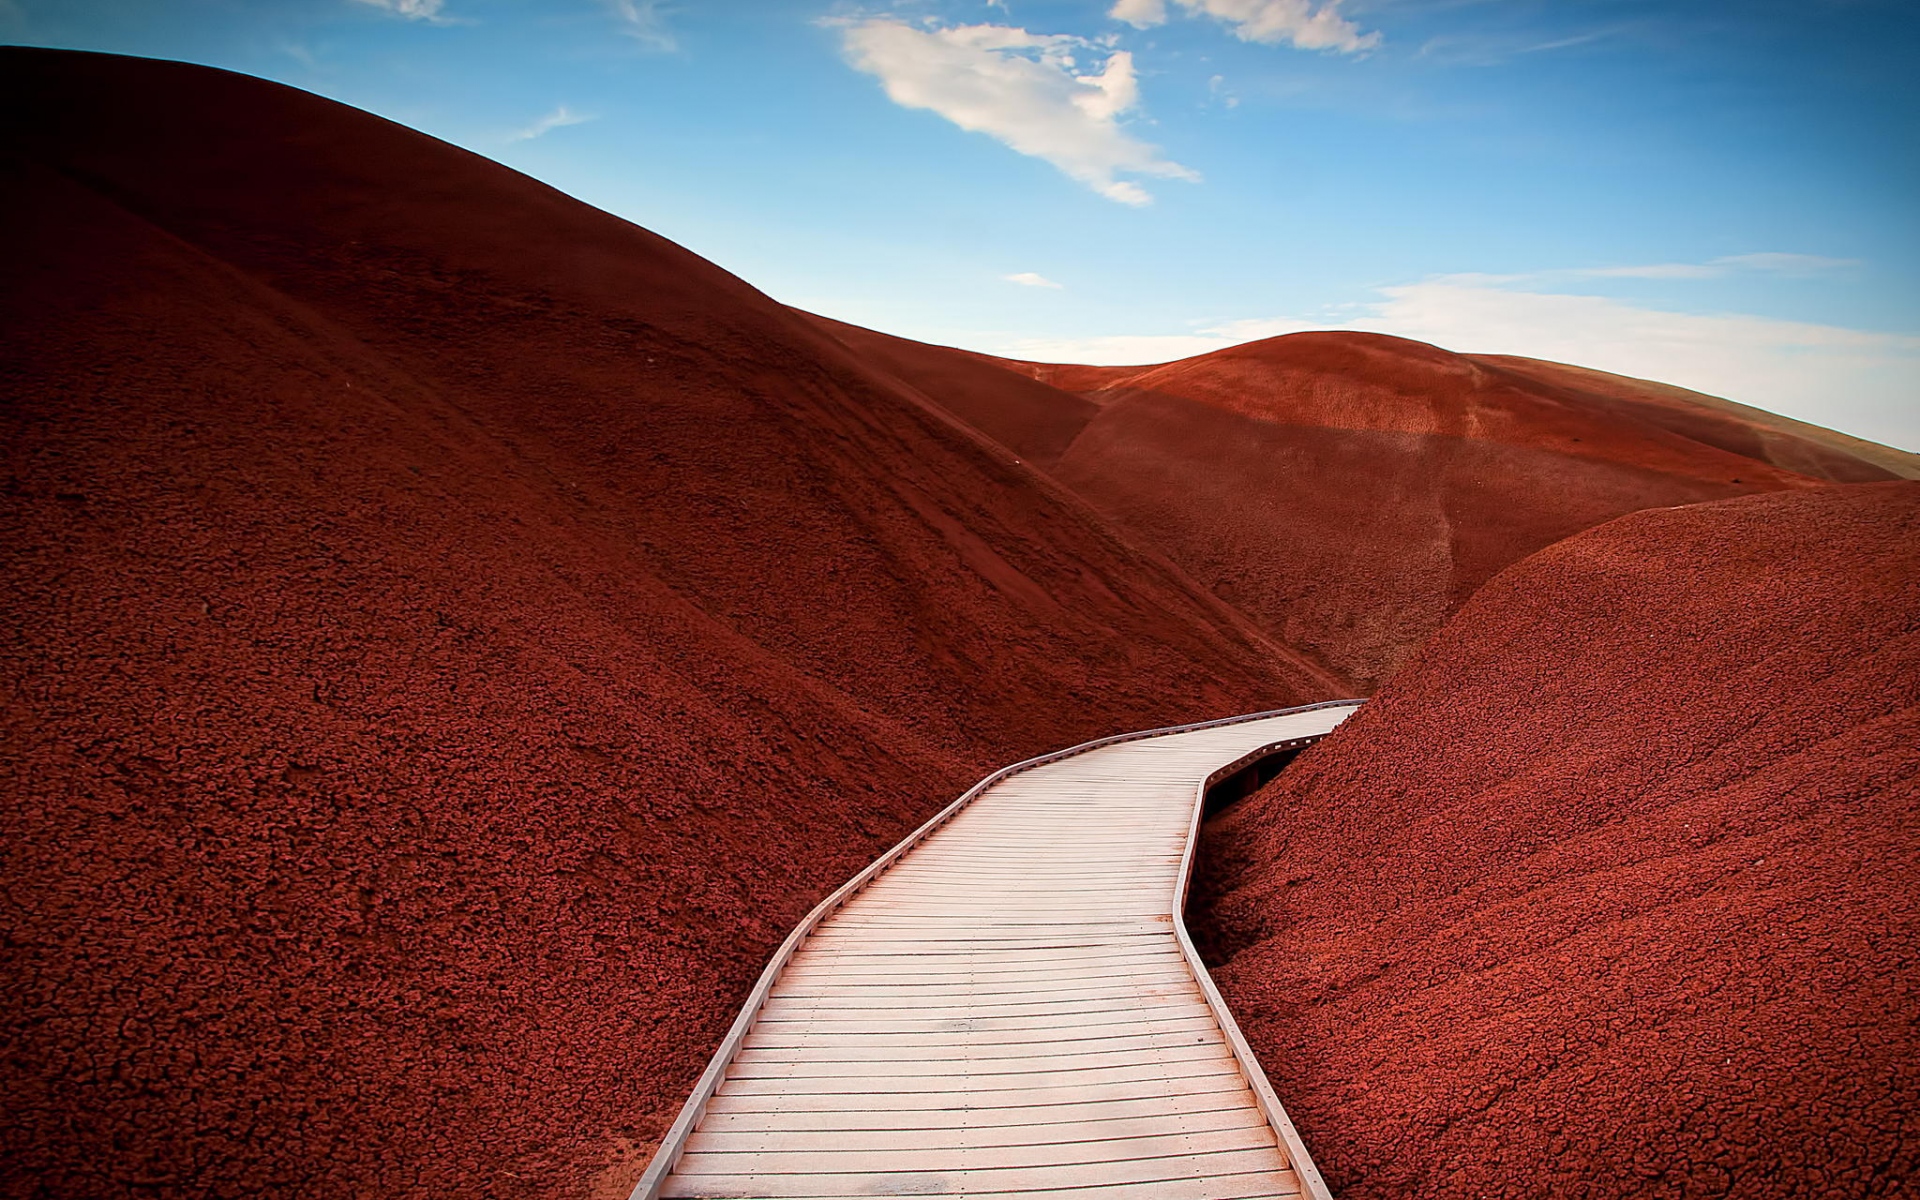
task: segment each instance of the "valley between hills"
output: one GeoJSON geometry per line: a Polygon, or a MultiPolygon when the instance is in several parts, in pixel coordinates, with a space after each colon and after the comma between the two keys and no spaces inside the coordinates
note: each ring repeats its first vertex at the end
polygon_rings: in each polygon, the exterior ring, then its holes
{"type": "Polygon", "coordinates": [[[775,947],[814,904],[994,768],[1094,737],[1353,696],[1369,702],[1268,785],[1207,821],[1188,920],[1227,1003],[1338,1197],[1895,1197],[1919,1174],[1920,458],[1664,384],[1366,334],[1302,333],[1139,368],[1019,362],[904,340],[789,308],[677,245],[465,150],[292,88],[176,62],[3,48],[4,131],[4,670],[7,1094],[0,1172],[6,1196],[625,1197],[775,947]]]}

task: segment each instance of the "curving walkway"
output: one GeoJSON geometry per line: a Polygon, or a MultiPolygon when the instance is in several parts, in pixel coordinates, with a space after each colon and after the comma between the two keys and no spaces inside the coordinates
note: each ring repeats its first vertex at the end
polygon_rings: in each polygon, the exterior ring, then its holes
{"type": "Polygon", "coordinates": [[[839,1197],[977,1195],[1178,1200],[1327,1195],[1325,1187],[1201,966],[1179,919],[1205,785],[1274,749],[1318,738],[1352,713],[1355,701],[1097,741],[997,772],[823,903],[780,949],[633,1197],[839,1197]]]}

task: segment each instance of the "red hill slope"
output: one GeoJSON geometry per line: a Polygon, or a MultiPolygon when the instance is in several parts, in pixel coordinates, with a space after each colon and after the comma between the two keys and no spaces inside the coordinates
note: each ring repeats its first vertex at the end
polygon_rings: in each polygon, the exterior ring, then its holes
{"type": "Polygon", "coordinates": [[[1471,355],[1472,360],[1575,393],[1593,405],[1655,424],[1694,440],[1832,482],[1870,482],[1893,478],[1920,479],[1920,456],[1687,389],[1564,364],[1509,356],[1471,355]]]}
{"type": "Polygon", "coordinates": [[[1367,707],[1265,790],[1209,823],[1196,925],[1210,932],[1217,979],[1338,1194],[1346,1199],[1527,1197],[1883,1197],[1909,1195],[1920,1168],[1920,896],[1920,484],[1898,483],[1775,494],[1627,516],[1538,553],[1489,582],[1367,707]]]}
{"type": "Polygon", "coordinates": [[[0,1192],[10,1196],[552,1196],[618,1192],[678,1104],[769,950],[809,904],[992,765],[1099,733],[1322,698],[1334,687],[1169,567],[1112,536],[1086,506],[752,288],[683,250],[496,165],[368,115],[260,81],[178,64],[15,49],[0,51],[4,494],[4,754],[0,756],[7,1111],[0,1143],[0,1192]]]}
{"type": "Polygon", "coordinates": [[[1882,480],[1920,472],[1920,459],[1674,388],[1522,359],[1475,358],[1380,334],[1299,333],[1154,367],[1091,367],[1007,362],[826,323],[843,341],[1041,466],[1146,545],[1154,547],[1289,645],[1305,650],[1359,691],[1371,690],[1490,575],[1543,546],[1629,511],[1836,481],[1882,480]],[[995,366],[1055,386],[1051,395],[994,374],[995,366]]]}

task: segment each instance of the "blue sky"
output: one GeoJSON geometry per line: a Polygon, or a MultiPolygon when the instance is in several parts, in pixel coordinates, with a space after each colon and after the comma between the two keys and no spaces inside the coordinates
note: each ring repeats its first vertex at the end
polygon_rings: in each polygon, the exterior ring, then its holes
{"type": "Polygon", "coordinates": [[[766,0],[0,0],[0,40],[187,59],[273,78],[368,109],[497,159],[686,245],[783,301],[893,333],[1022,357],[1111,362],[1155,361],[1300,328],[1376,328],[1462,350],[1536,355],[1670,381],[1920,450],[1920,15],[1908,0],[1669,0],[1098,0],[1094,2],[766,0]]]}

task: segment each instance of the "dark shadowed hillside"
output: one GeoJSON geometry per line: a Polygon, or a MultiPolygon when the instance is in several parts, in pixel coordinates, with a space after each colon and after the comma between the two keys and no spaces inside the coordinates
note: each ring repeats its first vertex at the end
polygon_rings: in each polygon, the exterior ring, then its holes
{"type": "Polygon", "coordinates": [[[1195,925],[1209,934],[1216,978],[1336,1191],[1346,1198],[1885,1197],[1908,1195],[1920,1166],[1920,961],[1920,838],[1920,484],[1897,483],[1773,494],[1625,517],[1527,558],[1485,586],[1377,698],[1272,785],[1209,823],[1195,925]]]}

